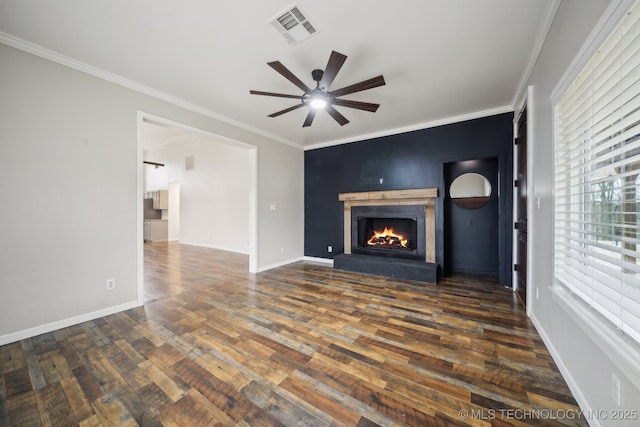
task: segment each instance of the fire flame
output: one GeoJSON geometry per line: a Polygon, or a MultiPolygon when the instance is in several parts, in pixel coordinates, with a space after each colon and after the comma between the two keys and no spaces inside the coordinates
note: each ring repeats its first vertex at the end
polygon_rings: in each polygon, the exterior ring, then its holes
{"type": "Polygon", "coordinates": [[[368,245],[377,246],[395,246],[399,245],[404,248],[408,248],[408,240],[405,236],[395,233],[393,227],[385,227],[383,231],[379,231],[373,230],[374,234],[367,242],[368,245]]]}

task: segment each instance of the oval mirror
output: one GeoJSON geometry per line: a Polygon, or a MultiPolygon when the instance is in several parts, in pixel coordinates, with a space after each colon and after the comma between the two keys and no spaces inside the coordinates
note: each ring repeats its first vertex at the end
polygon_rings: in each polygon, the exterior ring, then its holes
{"type": "Polygon", "coordinates": [[[470,210],[482,207],[489,202],[492,190],[490,182],[483,176],[477,173],[466,173],[457,177],[451,184],[449,190],[450,196],[455,204],[461,208],[470,210]]]}

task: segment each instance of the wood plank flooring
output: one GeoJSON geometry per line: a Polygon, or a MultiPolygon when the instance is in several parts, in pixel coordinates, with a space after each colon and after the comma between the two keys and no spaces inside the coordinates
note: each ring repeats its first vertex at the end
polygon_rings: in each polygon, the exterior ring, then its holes
{"type": "Polygon", "coordinates": [[[0,347],[0,426],[342,426],[527,426],[586,426],[573,397],[513,292],[491,283],[463,277],[447,279],[436,286],[338,271],[326,266],[301,262],[256,275],[249,274],[247,256],[172,243],[145,244],[145,306],[0,347]]]}

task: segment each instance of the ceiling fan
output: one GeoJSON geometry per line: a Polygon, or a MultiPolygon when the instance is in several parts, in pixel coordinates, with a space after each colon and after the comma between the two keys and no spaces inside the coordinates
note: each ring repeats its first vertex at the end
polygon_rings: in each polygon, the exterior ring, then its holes
{"type": "Polygon", "coordinates": [[[333,50],[324,71],[316,68],[311,74],[316,84],[315,90],[310,88],[298,78],[279,61],[270,62],[267,64],[304,92],[302,95],[291,95],[278,93],[250,90],[250,94],[295,99],[299,99],[301,103],[269,115],[269,117],[276,117],[285,113],[307,106],[311,107],[302,127],[307,127],[311,125],[318,109],[324,109],[342,126],[350,122],[333,106],[340,106],[374,112],[378,109],[379,104],[339,99],[342,96],[385,85],[384,77],[380,75],[333,91],[328,90],[331,84],[347,58],[348,57],[333,50]]]}

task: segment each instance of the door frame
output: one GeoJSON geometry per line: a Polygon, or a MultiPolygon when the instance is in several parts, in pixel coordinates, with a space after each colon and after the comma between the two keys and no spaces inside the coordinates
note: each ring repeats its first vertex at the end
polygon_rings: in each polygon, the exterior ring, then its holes
{"type": "Polygon", "coordinates": [[[514,227],[514,257],[513,262],[514,288],[525,308],[528,303],[528,280],[527,275],[530,268],[527,262],[528,251],[527,232],[528,204],[528,174],[527,163],[528,157],[527,124],[528,114],[525,102],[519,114],[514,116],[515,125],[514,130],[514,213],[513,217],[514,227]],[[524,284],[524,290],[520,288],[521,280],[524,284]],[[524,201],[521,200],[523,193],[524,188],[524,201]],[[522,247],[524,254],[519,253],[522,247]],[[526,228],[524,230],[520,229],[522,225],[526,228]],[[524,272],[520,271],[524,268],[524,272]]]}
{"type": "MultiPolygon", "coordinates": [[[[533,155],[532,151],[533,141],[533,120],[535,119],[533,102],[534,98],[533,90],[533,86],[528,86],[526,96],[521,106],[517,109],[513,120],[514,130],[513,159],[513,176],[517,178],[517,164],[516,160],[517,152],[517,146],[514,142],[518,132],[518,122],[523,111],[526,109],[527,117],[527,188],[526,192],[527,198],[527,266],[526,279],[527,283],[526,296],[526,313],[530,317],[537,299],[532,279],[532,243],[535,238],[535,231],[534,205],[540,208],[540,196],[535,194],[533,190],[534,183],[531,177],[531,173],[533,166],[533,155]]],[[[512,260],[514,266],[517,261],[517,244],[518,234],[513,232],[512,260]]],[[[517,217],[517,188],[513,185],[513,215],[514,224],[517,217]]],[[[513,292],[517,292],[517,276],[516,272],[512,267],[512,274],[513,292]]]]}
{"type": "Polygon", "coordinates": [[[143,230],[144,213],[143,208],[144,176],[143,162],[144,158],[143,149],[143,125],[144,121],[160,124],[165,126],[181,128],[191,133],[218,140],[223,140],[243,149],[247,149],[249,154],[249,229],[249,273],[257,273],[258,267],[258,258],[257,254],[258,242],[258,161],[258,147],[250,144],[162,117],[141,111],[137,111],[137,141],[136,150],[137,172],[136,181],[137,215],[136,249],[137,265],[137,304],[140,306],[144,305],[144,253],[143,230]]]}

